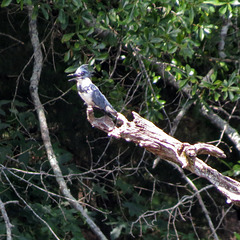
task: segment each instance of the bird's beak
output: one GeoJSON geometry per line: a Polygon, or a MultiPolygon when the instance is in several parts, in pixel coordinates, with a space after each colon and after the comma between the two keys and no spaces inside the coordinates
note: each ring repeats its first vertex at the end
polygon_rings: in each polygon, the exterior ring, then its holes
{"type": "Polygon", "coordinates": [[[75,76],[75,73],[70,73],[72,74],[68,74],[67,76],[75,76]]]}
{"type": "Polygon", "coordinates": [[[66,75],[69,77],[75,77],[70,79],[67,81],[76,81],[76,77],[75,79],[76,75],[77,74],[74,73],[66,75]]]}

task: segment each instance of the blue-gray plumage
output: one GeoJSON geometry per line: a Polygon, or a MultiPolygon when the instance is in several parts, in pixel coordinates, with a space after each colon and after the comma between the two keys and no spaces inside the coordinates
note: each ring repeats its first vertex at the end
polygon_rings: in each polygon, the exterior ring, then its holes
{"type": "Polygon", "coordinates": [[[74,78],[69,80],[69,81],[73,80],[77,81],[77,87],[78,93],[87,105],[93,107],[101,109],[108,113],[109,113],[115,117],[117,116],[117,112],[108,101],[105,96],[101,93],[98,87],[92,83],[91,79],[91,74],[89,71],[88,66],[89,65],[86,64],[82,65],[77,69],[75,73],[67,75],[69,76],[73,76],[74,78]]]}

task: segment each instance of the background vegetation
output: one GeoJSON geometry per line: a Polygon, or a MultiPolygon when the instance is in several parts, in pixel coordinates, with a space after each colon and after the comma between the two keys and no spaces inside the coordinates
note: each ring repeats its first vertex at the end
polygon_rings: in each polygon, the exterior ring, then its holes
{"type": "MultiPolygon", "coordinates": [[[[0,205],[4,206],[12,226],[12,239],[56,239],[52,231],[61,239],[97,239],[77,210],[73,209],[61,194],[42,142],[38,120],[29,91],[29,83],[33,66],[33,51],[29,35],[28,16],[27,6],[34,5],[33,18],[37,20],[39,37],[44,59],[44,64],[39,85],[39,93],[44,106],[53,147],[66,182],[74,197],[79,200],[84,209],[108,239],[205,239],[209,238],[240,239],[239,209],[227,203],[223,196],[205,180],[179,170],[165,161],[161,161],[153,169],[154,156],[134,144],[120,140],[110,139],[103,133],[91,127],[86,119],[85,106],[77,94],[76,87],[67,81],[67,73],[74,71],[80,64],[89,63],[94,69],[93,79],[114,107],[125,115],[131,118],[131,111],[136,111],[179,140],[192,143],[201,142],[210,142],[222,148],[228,156],[227,160],[206,158],[207,163],[226,175],[239,179],[240,169],[240,143],[239,130],[240,110],[239,106],[240,86],[240,30],[240,21],[239,17],[240,5],[237,1],[202,1],[186,0],[182,1],[128,0],[100,0],[96,1],[78,0],[44,0],[40,1],[24,0],[2,0],[0,11],[0,166],[1,170],[0,187],[0,205]],[[199,190],[213,224],[211,228],[190,182],[199,190]],[[217,234],[212,235],[213,228],[217,234]]],[[[0,218],[0,239],[6,239],[6,222],[0,218]]]]}

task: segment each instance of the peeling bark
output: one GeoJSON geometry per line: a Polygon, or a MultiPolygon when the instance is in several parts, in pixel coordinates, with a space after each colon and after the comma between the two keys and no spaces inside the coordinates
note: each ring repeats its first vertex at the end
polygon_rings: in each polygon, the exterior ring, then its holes
{"type": "Polygon", "coordinates": [[[209,166],[196,156],[200,154],[208,154],[215,157],[221,158],[225,158],[226,156],[222,150],[215,146],[204,143],[197,143],[192,145],[188,143],[184,143],[170,136],[151,122],[143,118],[135,112],[132,112],[133,116],[133,121],[128,121],[120,112],[118,115],[117,124],[115,124],[110,117],[106,116],[99,118],[94,118],[94,113],[92,108],[87,108],[87,117],[92,126],[97,128],[116,138],[121,138],[135,143],[163,159],[174,163],[188,170],[197,175],[206,179],[216,186],[216,187],[227,199],[227,203],[233,203],[240,206],[240,183],[232,178],[223,175],[209,166]]]}

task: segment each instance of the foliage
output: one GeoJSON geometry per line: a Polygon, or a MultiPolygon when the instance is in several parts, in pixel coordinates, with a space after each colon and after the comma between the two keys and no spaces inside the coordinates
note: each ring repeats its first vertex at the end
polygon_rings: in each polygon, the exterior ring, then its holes
{"type": "MultiPolygon", "coordinates": [[[[129,111],[136,111],[169,132],[179,108],[190,102],[196,104],[185,117],[176,135],[186,141],[201,141],[224,140],[224,150],[233,149],[233,158],[227,162],[209,159],[208,163],[224,172],[237,178],[240,172],[240,167],[236,152],[227,139],[219,137],[221,134],[200,116],[198,111],[202,103],[227,121],[231,119],[233,127],[239,131],[239,104],[240,88],[239,65],[239,3],[235,1],[200,1],[186,0],[182,1],[130,0],[113,1],[61,0],[48,1],[16,0],[3,0],[1,4],[1,19],[2,31],[0,64],[1,75],[0,88],[0,134],[1,198],[3,202],[18,200],[18,204],[12,202],[5,206],[11,222],[14,226],[12,229],[15,239],[54,239],[46,221],[60,239],[93,239],[91,233],[77,212],[71,208],[67,200],[61,197],[43,147],[38,122],[30,99],[28,81],[31,75],[31,67],[30,60],[32,51],[27,34],[28,30],[26,5],[34,4],[34,17],[38,22],[38,29],[45,61],[39,91],[46,110],[51,138],[61,168],[71,191],[109,239],[167,239],[174,239],[179,236],[183,239],[207,238],[209,234],[209,225],[191,189],[178,172],[163,161],[153,170],[152,165],[153,156],[133,144],[112,140],[88,125],[85,114],[85,108],[76,93],[76,87],[67,82],[66,74],[75,70],[79,64],[88,63],[94,68],[93,80],[117,110],[129,116],[129,111]],[[180,89],[174,89],[163,79],[167,73],[175,77],[180,89]],[[182,89],[187,89],[188,95],[180,93],[182,89]],[[222,34],[224,27],[228,29],[226,35],[222,34]],[[165,74],[158,69],[164,65],[165,74]],[[66,95],[68,89],[73,89],[66,95]]],[[[215,190],[204,189],[202,194],[215,226],[221,225],[222,213],[228,207],[215,190]]],[[[209,184],[190,176],[199,190],[209,184]]],[[[0,237],[6,233],[3,219],[1,219],[0,237]]],[[[239,237],[239,229],[235,229],[231,236],[239,237]]],[[[224,238],[227,233],[218,231],[224,238]]]]}

